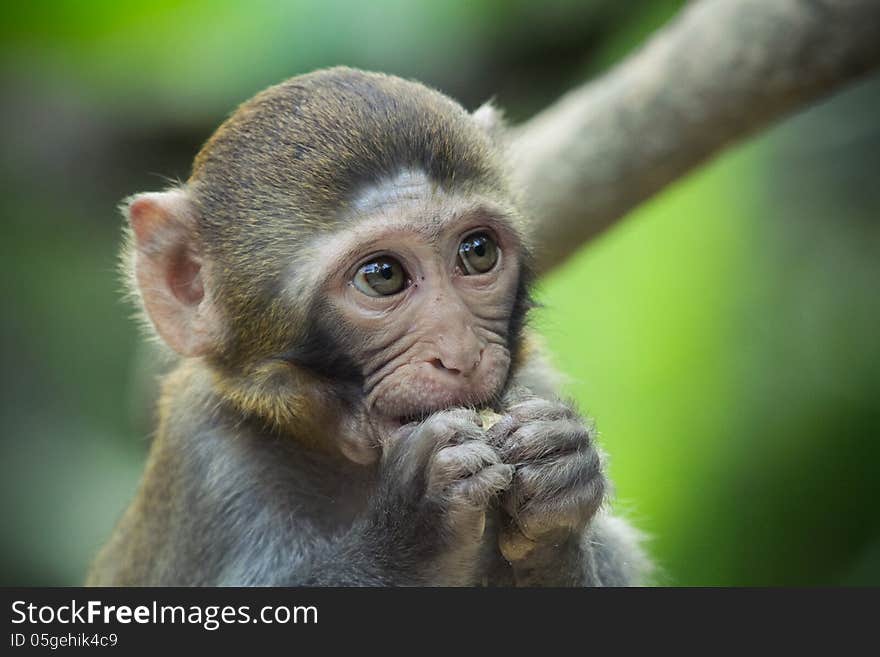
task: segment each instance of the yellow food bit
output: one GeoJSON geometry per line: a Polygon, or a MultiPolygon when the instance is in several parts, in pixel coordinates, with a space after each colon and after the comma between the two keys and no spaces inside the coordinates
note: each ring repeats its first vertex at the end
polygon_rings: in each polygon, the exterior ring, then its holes
{"type": "Polygon", "coordinates": [[[486,430],[490,429],[495,424],[503,417],[490,409],[483,409],[477,412],[481,419],[482,427],[486,430]]]}

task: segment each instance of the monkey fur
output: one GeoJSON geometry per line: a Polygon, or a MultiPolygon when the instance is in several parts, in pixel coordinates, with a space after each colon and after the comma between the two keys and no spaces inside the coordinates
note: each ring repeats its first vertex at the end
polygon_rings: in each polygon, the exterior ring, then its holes
{"type": "Polygon", "coordinates": [[[526,322],[529,307],[529,223],[507,178],[503,124],[491,105],[470,114],[441,93],[409,80],[336,67],[297,77],[262,92],[241,106],[204,145],[184,186],[129,198],[125,271],[150,327],[180,360],[162,384],[156,433],[139,490],[90,569],[89,585],[446,585],[617,586],[643,583],[648,567],[633,529],[609,512],[603,462],[592,425],[558,397],[558,384],[526,322]]]}

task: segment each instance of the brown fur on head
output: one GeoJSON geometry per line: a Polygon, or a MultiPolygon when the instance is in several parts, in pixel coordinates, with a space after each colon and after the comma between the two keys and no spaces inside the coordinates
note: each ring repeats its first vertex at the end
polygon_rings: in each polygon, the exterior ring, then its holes
{"type": "Polygon", "coordinates": [[[362,374],[345,354],[327,354],[325,347],[336,343],[338,326],[326,320],[329,311],[316,293],[328,265],[324,244],[361,216],[358,198],[409,170],[423,173],[437,191],[450,197],[490,198],[513,225],[517,222],[499,151],[497,114],[487,105],[472,116],[445,95],[412,81],[336,67],[291,79],[264,91],[244,104],[216,131],[196,157],[190,179],[181,187],[162,193],[137,195],[128,204],[134,277],[146,311],[161,338],[179,355],[202,358],[214,370],[217,390],[239,408],[279,428],[296,428],[306,415],[352,402],[333,379],[340,377],[356,388],[362,374]]]}

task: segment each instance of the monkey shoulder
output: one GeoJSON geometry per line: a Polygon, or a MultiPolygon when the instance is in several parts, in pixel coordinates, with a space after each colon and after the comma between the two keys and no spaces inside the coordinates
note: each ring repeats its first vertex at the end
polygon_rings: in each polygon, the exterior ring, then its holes
{"type": "Polygon", "coordinates": [[[159,425],[136,496],[117,524],[111,539],[97,557],[86,580],[91,585],[255,585],[275,583],[284,560],[291,568],[325,537],[344,531],[358,514],[375,476],[369,468],[345,466],[328,456],[308,450],[295,436],[282,435],[240,416],[211,390],[210,373],[185,362],[164,378],[159,406],[159,425]]]}

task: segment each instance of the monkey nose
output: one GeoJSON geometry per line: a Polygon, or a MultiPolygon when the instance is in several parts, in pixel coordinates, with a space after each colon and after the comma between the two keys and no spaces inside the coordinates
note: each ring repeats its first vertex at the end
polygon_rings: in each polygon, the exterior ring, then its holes
{"type": "Polygon", "coordinates": [[[429,362],[433,367],[454,375],[458,375],[469,376],[478,368],[482,360],[484,349],[479,349],[478,353],[462,354],[448,354],[433,358],[429,362]]]}

